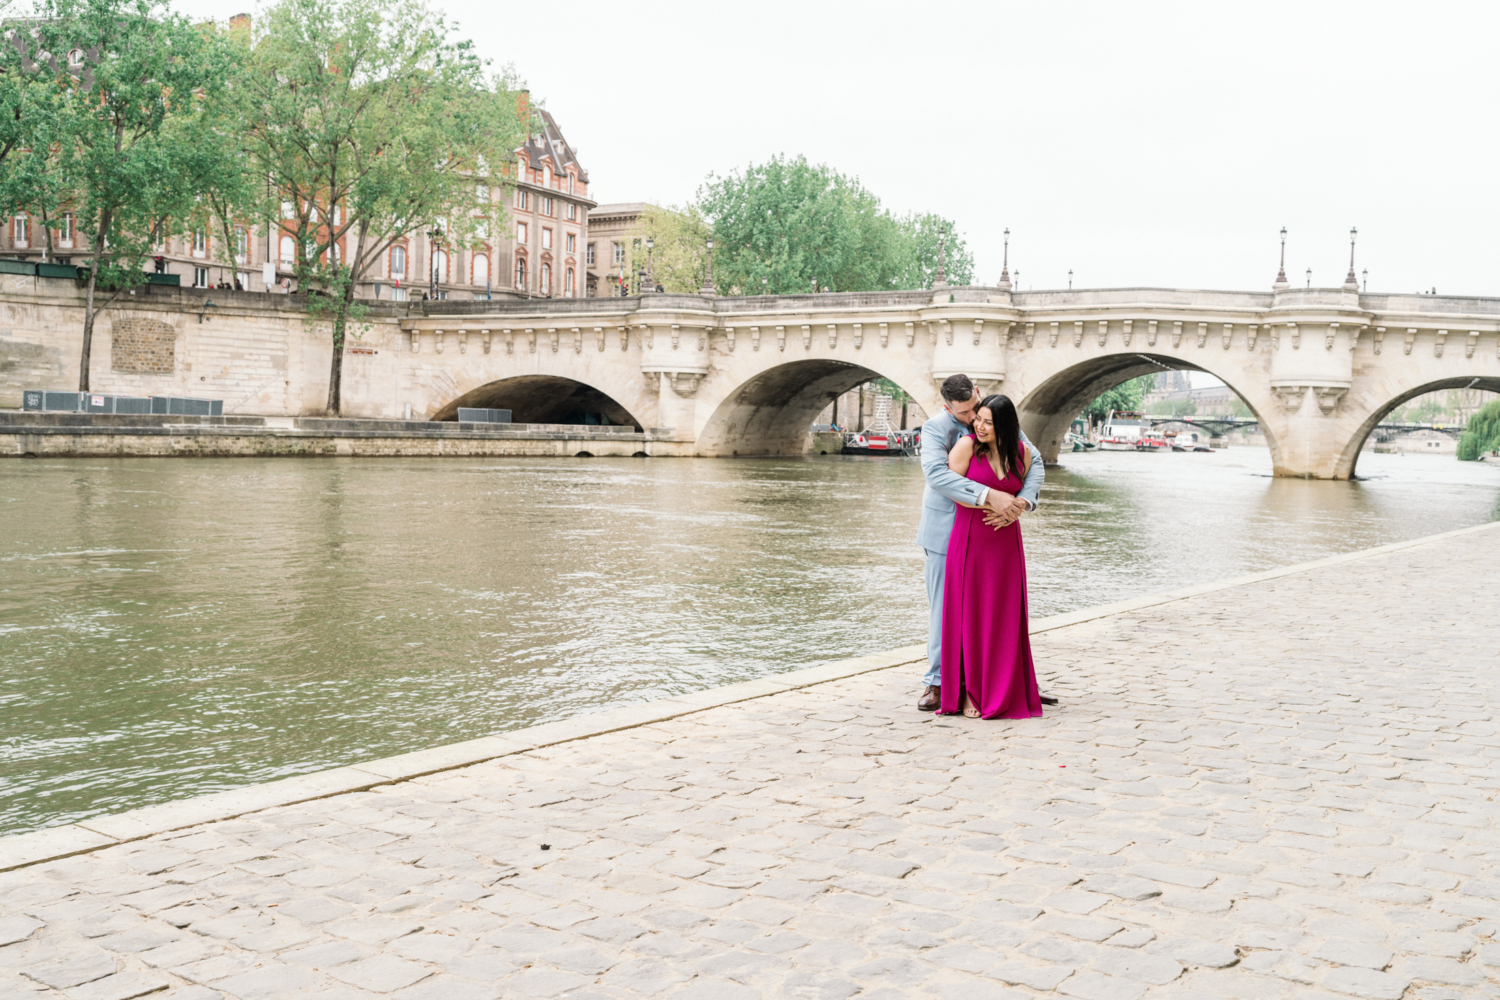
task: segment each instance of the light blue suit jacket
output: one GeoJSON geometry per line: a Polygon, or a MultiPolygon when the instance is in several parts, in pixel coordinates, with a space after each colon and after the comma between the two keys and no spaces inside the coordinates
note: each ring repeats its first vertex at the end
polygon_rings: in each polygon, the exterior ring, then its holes
{"type": "MultiPolygon", "coordinates": [[[[949,451],[969,430],[945,409],[922,425],[920,437],[921,461],[926,482],[923,498],[923,509],[917,537],[918,544],[928,551],[946,554],[956,514],[956,500],[976,505],[983,486],[948,468],[949,451]]],[[[1030,466],[1018,495],[1036,506],[1045,475],[1040,453],[1022,433],[1022,440],[1030,452],[1030,466]]]]}

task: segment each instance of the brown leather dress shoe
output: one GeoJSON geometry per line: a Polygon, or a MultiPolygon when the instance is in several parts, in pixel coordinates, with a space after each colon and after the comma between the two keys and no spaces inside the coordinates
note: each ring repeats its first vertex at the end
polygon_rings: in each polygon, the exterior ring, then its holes
{"type": "Polygon", "coordinates": [[[920,711],[930,712],[934,711],[940,706],[940,686],[936,685],[929,685],[920,699],[917,705],[920,711]]]}

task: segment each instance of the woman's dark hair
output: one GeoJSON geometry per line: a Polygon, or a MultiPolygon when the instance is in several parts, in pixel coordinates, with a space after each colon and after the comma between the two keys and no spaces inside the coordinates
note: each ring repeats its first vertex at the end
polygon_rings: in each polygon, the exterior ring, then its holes
{"type": "Polygon", "coordinates": [[[1015,474],[1018,478],[1022,476],[1022,448],[1018,415],[1014,404],[1007,395],[995,394],[986,397],[979,403],[979,408],[989,410],[996,435],[995,445],[1004,471],[1015,474]]]}

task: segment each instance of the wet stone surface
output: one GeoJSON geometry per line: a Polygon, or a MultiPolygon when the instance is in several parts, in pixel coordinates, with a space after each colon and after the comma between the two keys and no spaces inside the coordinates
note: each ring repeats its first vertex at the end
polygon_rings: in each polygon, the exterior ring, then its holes
{"type": "Polygon", "coordinates": [[[1500,728],[1493,722],[1500,630],[1487,581],[1500,561],[1500,532],[1484,532],[1049,632],[1035,641],[1044,687],[1064,701],[1043,720],[983,722],[918,714],[915,670],[892,669],[378,788],[210,824],[0,875],[0,995],[91,1000],[321,997],[480,1000],[499,998],[1006,998],[1053,994],[1088,1000],[1174,998],[1500,998],[1500,728]]]}

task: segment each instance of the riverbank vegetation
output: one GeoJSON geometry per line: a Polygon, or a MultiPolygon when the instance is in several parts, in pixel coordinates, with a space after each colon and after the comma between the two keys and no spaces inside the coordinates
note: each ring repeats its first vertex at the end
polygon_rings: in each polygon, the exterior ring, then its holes
{"type": "Polygon", "coordinates": [[[1461,436],[1457,448],[1457,456],[1460,461],[1475,461],[1487,454],[1494,454],[1500,447],[1500,399],[1486,405],[1470,417],[1466,430],[1461,436]]]}

